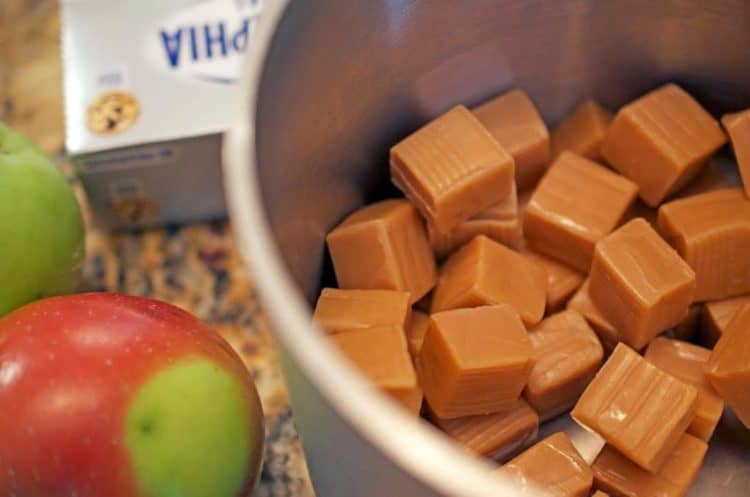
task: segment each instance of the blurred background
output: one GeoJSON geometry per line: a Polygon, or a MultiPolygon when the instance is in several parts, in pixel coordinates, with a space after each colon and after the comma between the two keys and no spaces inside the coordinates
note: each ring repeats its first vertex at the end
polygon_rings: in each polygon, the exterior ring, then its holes
{"type": "Polygon", "coordinates": [[[230,223],[224,220],[114,234],[105,233],[94,228],[84,195],[64,157],[64,134],[60,45],[60,16],[58,0],[1,0],[0,5],[0,119],[35,141],[66,173],[76,189],[87,223],[87,257],[82,291],[109,291],[150,297],[167,301],[194,314],[216,329],[240,354],[255,379],[265,411],[267,432],[265,462],[256,496],[303,497],[313,495],[299,441],[293,422],[287,394],[282,381],[266,319],[260,307],[250,278],[234,245],[230,223]]]}

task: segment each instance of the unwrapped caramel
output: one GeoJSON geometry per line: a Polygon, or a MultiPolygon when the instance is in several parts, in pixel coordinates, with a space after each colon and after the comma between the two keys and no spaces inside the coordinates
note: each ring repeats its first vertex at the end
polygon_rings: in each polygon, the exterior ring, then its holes
{"type": "Polygon", "coordinates": [[[548,317],[528,332],[534,353],[534,365],[524,391],[524,396],[539,415],[542,421],[550,419],[570,409],[576,402],[601,365],[603,357],[603,349],[596,335],[579,313],[573,310],[566,310],[548,317]]]}
{"type": "Polygon", "coordinates": [[[593,100],[589,99],[580,104],[555,127],[551,135],[552,158],[556,158],[562,151],[569,150],[589,159],[600,162],[603,160],[600,151],[600,147],[613,116],[610,112],[593,100]]]}
{"type": "Polygon", "coordinates": [[[409,351],[413,358],[418,357],[420,350],[421,350],[425,335],[429,326],[429,315],[419,311],[413,311],[410,324],[405,328],[409,351]]]}
{"type": "Polygon", "coordinates": [[[678,323],[684,317],[693,298],[695,287],[695,274],[685,261],[661,238],[644,219],[635,219],[622,226],[597,244],[590,274],[590,291],[593,302],[610,323],[617,329],[619,339],[636,349],[641,349],[653,338],[668,328],[678,323]]]}
{"type": "Polygon", "coordinates": [[[713,348],[738,310],[746,304],[750,304],[750,295],[743,295],[741,296],[715,301],[705,303],[703,310],[701,332],[701,341],[705,346],[713,348]]]}
{"type": "Polygon", "coordinates": [[[580,313],[594,330],[602,345],[606,354],[609,355],[615,347],[619,341],[619,335],[615,327],[603,316],[601,312],[592,301],[589,290],[589,280],[587,279],[568,302],[566,308],[575,310],[580,313]]]}
{"type": "Polygon", "coordinates": [[[606,446],[599,455],[592,466],[595,488],[604,490],[614,497],[683,497],[696,477],[708,448],[706,442],[685,433],[657,472],[650,472],[641,468],[610,446],[606,446]]]}
{"type": "Polygon", "coordinates": [[[422,401],[422,393],[418,385],[416,375],[408,351],[403,328],[396,326],[379,326],[331,335],[329,338],[348,359],[367,377],[379,388],[414,414],[419,414],[422,401]]]}
{"type": "Polygon", "coordinates": [[[514,159],[490,134],[471,112],[463,106],[457,106],[410,135],[392,148],[390,154],[391,180],[433,225],[437,231],[447,233],[466,220],[502,201],[510,194],[514,178],[514,159]]]}
{"type": "Polygon", "coordinates": [[[583,283],[585,276],[581,273],[570,267],[562,263],[548,257],[525,249],[522,253],[545,269],[548,279],[546,306],[546,312],[554,312],[560,309],[583,283]]]}
{"type": "Polygon", "coordinates": [[[517,313],[510,305],[499,305],[454,310],[433,314],[417,361],[420,383],[430,407],[438,417],[445,419],[499,412],[511,408],[519,397],[533,366],[533,351],[526,331],[517,313]]]}
{"type": "Polygon", "coordinates": [[[522,399],[518,399],[509,409],[498,413],[449,419],[441,419],[428,410],[428,416],[432,422],[463,447],[476,454],[500,461],[520,450],[536,439],[538,432],[539,418],[536,412],[522,399]]]}
{"type": "Polygon", "coordinates": [[[726,115],[722,117],[722,123],[729,135],[738,165],[746,196],[750,197],[750,109],[740,112],[726,115]]]}
{"type": "Polygon", "coordinates": [[[513,248],[519,248],[522,242],[522,225],[518,210],[516,187],[514,185],[509,196],[503,201],[480,213],[468,220],[461,223],[449,233],[440,233],[428,223],[428,237],[437,258],[442,259],[479,235],[484,235],[500,243],[513,248]]]}
{"type": "Polygon", "coordinates": [[[635,200],[638,188],[634,183],[598,164],[565,150],[556,159],[534,192],[524,214],[524,234],[531,249],[565,263],[582,272],[588,272],[596,243],[612,231],[618,224],[635,200]]]}
{"type": "Polygon", "coordinates": [[[344,221],[328,234],[326,240],[331,256],[339,287],[346,289],[382,289],[406,291],[410,293],[410,302],[415,302],[424,296],[434,286],[436,279],[435,261],[428,241],[423,223],[414,207],[405,199],[392,199],[365,206],[347,217],[344,221]]]}
{"type": "Polygon", "coordinates": [[[750,429],[750,305],[744,305],[734,316],[714,348],[705,368],[706,375],[717,392],[727,403],[746,427],[750,429]]]}
{"type": "Polygon", "coordinates": [[[438,282],[433,295],[431,313],[452,309],[503,303],[509,304],[515,308],[526,326],[536,324],[543,318],[547,292],[547,274],[543,268],[528,258],[484,236],[480,235],[460,249],[445,262],[440,271],[438,282]]]}
{"type": "Polygon", "coordinates": [[[593,473],[591,469],[575,448],[565,433],[559,432],[548,437],[531,447],[499,469],[498,472],[517,481],[519,495],[535,495],[538,489],[556,497],[588,497],[593,481],[593,473]]]}
{"type": "Polygon", "coordinates": [[[711,351],[702,347],[678,340],[657,337],[649,345],[644,356],[647,360],[663,371],[686,383],[694,386],[698,392],[698,402],[695,417],[687,428],[687,432],[706,441],[710,439],[718,423],[723,411],[724,403],[709,382],[704,372],[704,367],[709,358],[711,351]]]}
{"type": "Polygon", "coordinates": [[[615,169],[638,184],[640,197],[650,206],[657,206],[669,195],[675,192],[694,178],[705,161],[727,141],[717,121],[688,94],[676,85],[668,84],[646,94],[620,109],[609,128],[601,147],[601,152],[607,162],[615,169]]]}
{"type": "Polygon", "coordinates": [[[723,189],[670,202],[661,206],[659,210],[658,222],[660,232],[694,270],[696,275],[695,301],[700,301],[724,299],[750,292],[750,258],[748,254],[750,246],[750,202],[739,187],[732,189],[723,189]]]}
{"type": "Polygon", "coordinates": [[[379,326],[399,326],[405,330],[409,325],[411,316],[410,297],[408,292],[388,290],[344,290],[332,288],[324,288],[319,297],[313,315],[314,322],[329,334],[333,334],[349,330],[379,326]]]}
{"type": "Polygon", "coordinates": [[[651,472],[657,472],[678,443],[694,416],[697,405],[697,390],[659,369],[624,344],[620,343],[583,393],[571,414],[577,422],[599,434],[608,443],[616,448],[639,466],[651,472]]]}
{"type": "Polygon", "coordinates": [[[507,152],[511,154],[515,162],[515,180],[518,188],[523,191],[534,185],[543,174],[550,159],[550,138],[546,125],[532,102],[526,93],[520,90],[513,90],[492,99],[485,103],[473,109],[473,113],[507,152]]]}

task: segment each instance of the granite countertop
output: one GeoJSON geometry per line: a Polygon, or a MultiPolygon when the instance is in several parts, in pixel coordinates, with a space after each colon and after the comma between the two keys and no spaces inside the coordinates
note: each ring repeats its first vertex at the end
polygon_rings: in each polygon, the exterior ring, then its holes
{"type": "MultiPolygon", "coordinates": [[[[255,293],[252,280],[234,244],[230,224],[224,221],[114,235],[102,232],[91,226],[89,216],[85,215],[89,228],[87,232],[87,257],[82,291],[112,291],[151,297],[175,304],[193,313],[214,327],[240,354],[254,377],[264,406],[267,431],[265,461],[256,497],[278,496],[305,497],[313,495],[299,440],[292,421],[288,396],[281,377],[268,324],[255,293]]],[[[0,0],[0,119],[32,138],[70,174],[63,152],[63,127],[61,90],[60,29],[57,0],[0,0]]],[[[77,191],[86,214],[85,197],[76,183],[77,191]]]]}

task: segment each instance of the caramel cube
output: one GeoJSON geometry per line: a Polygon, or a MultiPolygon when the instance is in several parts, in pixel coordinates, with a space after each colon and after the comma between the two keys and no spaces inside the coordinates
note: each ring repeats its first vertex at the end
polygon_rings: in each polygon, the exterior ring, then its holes
{"type": "Polygon", "coordinates": [[[497,413],[448,419],[442,419],[430,413],[430,420],[450,437],[472,453],[500,461],[522,449],[538,437],[539,418],[536,412],[522,399],[518,399],[508,410],[497,413]]]}
{"type": "Polygon", "coordinates": [[[351,214],[326,237],[339,287],[346,289],[377,289],[406,291],[410,293],[410,302],[415,302],[429,292],[436,282],[436,266],[423,223],[413,206],[405,199],[390,199],[366,206],[351,214]]]}
{"type": "Polygon", "coordinates": [[[634,183],[602,166],[568,151],[564,151],[558,157],[538,185],[525,211],[524,224],[524,234],[531,249],[565,263],[582,272],[588,272],[596,243],[616,227],[637,197],[637,188],[634,183]]]}
{"type": "Polygon", "coordinates": [[[585,278],[583,274],[564,264],[545,256],[525,249],[522,253],[545,269],[548,279],[546,306],[547,312],[553,312],[559,310],[582,284],[585,278]]]}
{"type": "Polygon", "coordinates": [[[409,293],[391,290],[344,290],[332,288],[324,288],[319,297],[313,315],[314,322],[330,335],[350,330],[378,326],[399,326],[405,330],[409,324],[411,313],[409,293]]]}
{"type": "Polygon", "coordinates": [[[651,207],[659,205],[666,197],[688,183],[697,173],[706,160],[727,141],[717,121],[688,94],[676,85],[668,84],[648,93],[620,109],[609,128],[601,147],[601,153],[612,167],[638,184],[640,197],[651,207]]]}
{"type": "Polygon", "coordinates": [[[345,356],[354,365],[379,388],[410,411],[416,414],[420,411],[422,400],[422,393],[418,385],[416,375],[408,351],[403,329],[397,326],[381,326],[331,335],[329,338],[345,356]]]}
{"type": "Polygon", "coordinates": [[[750,109],[740,112],[726,115],[722,117],[722,124],[729,135],[737,162],[741,178],[743,183],[746,196],[750,197],[750,109]]]}
{"type": "Polygon", "coordinates": [[[648,472],[638,466],[610,446],[606,446],[599,455],[592,466],[595,487],[607,491],[612,497],[683,497],[696,477],[708,448],[706,442],[684,433],[658,472],[648,472]]]}
{"type": "Polygon", "coordinates": [[[410,135],[392,148],[390,154],[390,167],[392,181],[433,225],[439,232],[448,232],[466,220],[502,201],[510,194],[514,176],[514,162],[512,157],[491,135],[473,114],[463,106],[457,106],[410,135]]]}
{"type": "Polygon", "coordinates": [[[556,158],[562,151],[568,150],[577,154],[600,163],[603,159],[600,152],[600,147],[613,116],[611,112],[605,109],[594,100],[589,99],[580,104],[556,126],[551,135],[552,158],[556,158]]]}
{"type": "Polygon", "coordinates": [[[706,441],[710,439],[718,423],[723,411],[724,403],[709,382],[704,373],[704,367],[709,358],[711,351],[702,347],[678,340],[657,337],[650,344],[644,356],[649,361],[663,371],[686,383],[694,386],[698,392],[698,402],[695,417],[687,428],[687,432],[706,441]]]}
{"type": "Polygon", "coordinates": [[[518,213],[517,195],[515,184],[509,196],[505,200],[478,214],[472,218],[461,223],[449,233],[440,233],[428,223],[428,236],[436,256],[439,260],[444,258],[479,235],[484,235],[500,243],[513,248],[518,248],[522,241],[522,225],[518,213]]]}
{"type": "Polygon", "coordinates": [[[692,420],[697,406],[697,390],[659,369],[621,342],[588,386],[570,414],[579,423],[595,432],[639,466],[653,473],[657,471],[672,452],[692,420]]]}
{"type": "Polygon", "coordinates": [[[524,397],[539,414],[542,421],[550,419],[570,409],[574,405],[601,365],[603,357],[603,349],[596,335],[579,313],[573,310],[566,310],[548,317],[529,331],[529,337],[534,353],[534,365],[524,391],[524,397]]]}
{"type": "Polygon", "coordinates": [[[716,301],[706,303],[703,308],[701,332],[701,342],[708,347],[713,348],[738,310],[746,304],[750,304],[750,295],[742,295],[742,296],[716,301]]]}
{"type": "Polygon", "coordinates": [[[600,341],[607,356],[612,352],[619,341],[619,335],[616,329],[607,319],[596,306],[591,299],[589,288],[589,280],[587,279],[568,302],[566,308],[574,310],[580,313],[586,320],[593,329],[600,341]]]}
{"type": "Polygon", "coordinates": [[[498,472],[517,480],[520,488],[531,490],[533,496],[535,488],[545,491],[550,495],[557,497],[588,497],[593,481],[593,473],[591,469],[573,445],[565,433],[559,432],[546,438],[528,449],[500,468],[498,472]]]}
{"type": "Polygon", "coordinates": [[[437,312],[452,309],[504,303],[509,304],[515,308],[526,326],[538,323],[543,318],[547,289],[547,276],[544,269],[524,256],[484,236],[480,235],[460,249],[443,264],[433,297],[431,312],[437,312]]]}
{"type": "Polygon", "coordinates": [[[609,497],[609,495],[601,491],[596,491],[593,495],[592,497],[609,497]]]}
{"type": "Polygon", "coordinates": [[[695,287],[695,273],[647,222],[641,219],[636,219],[627,223],[597,244],[590,275],[590,291],[594,304],[618,331],[620,340],[636,349],[641,349],[653,338],[668,328],[678,323],[684,317],[693,298],[695,287]]]}
{"type": "Polygon", "coordinates": [[[524,190],[534,185],[543,174],[550,158],[550,137],[546,126],[533,103],[525,92],[516,89],[503,94],[473,109],[474,114],[490,133],[513,158],[515,162],[515,179],[518,189],[524,190]]]}
{"type": "Polygon", "coordinates": [[[745,427],[750,428],[750,372],[750,305],[744,305],[734,316],[714,348],[706,365],[705,371],[710,382],[718,393],[732,409],[745,427]]]}
{"type": "Polygon", "coordinates": [[[419,311],[413,311],[410,325],[405,328],[408,346],[410,354],[415,358],[418,357],[420,351],[429,325],[429,315],[419,311]]]}
{"type": "Polygon", "coordinates": [[[438,417],[445,419],[494,413],[511,408],[519,397],[533,365],[533,351],[526,331],[516,311],[508,305],[499,305],[447,311],[432,315],[427,333],[417,362],[420,381],[430,407],[438,417]]]}
{"type": "Polygon", "coordinates": [[[658,224],[660,232],[694,270],[696,275],[696,286],[695,301],[718,300],[740,295],[750,292],[750,258],[747,251],[750,246],[750,202],[739,188],[718,190],[670,202],[661,206],[659,210],[658,224]]]}

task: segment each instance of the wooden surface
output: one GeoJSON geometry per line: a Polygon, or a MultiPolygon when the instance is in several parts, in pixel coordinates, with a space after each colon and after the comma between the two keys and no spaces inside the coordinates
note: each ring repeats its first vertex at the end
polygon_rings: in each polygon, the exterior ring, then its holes
{"type": "MultiPolygon", "coordinates": [[[[254,495],[258,497],[274,496],[305,497],[313,495],[298,437],[294,428],[287,394],[283,384],[267,322],[257,300],[251,280],[235,246],[228,222],[220,222],[146,231],[133,234],[108,235],[89,226],[87,233],[87,259],[82,290],[111,291],[147,296],[171,302],[193,313],[210,324],[231,343],[245,361],[256,382],[264,406],[267,428],[265,462],[259,486],[254,495]]],[[[64,159],[61,85],[60,26],[57,0],[0,0],[0,119],[27,135],[56,160],[70,176],[70,169],[64,159]]],[[[85,212],[85,197],[75,179],[74,183],[85,212]]]]}

